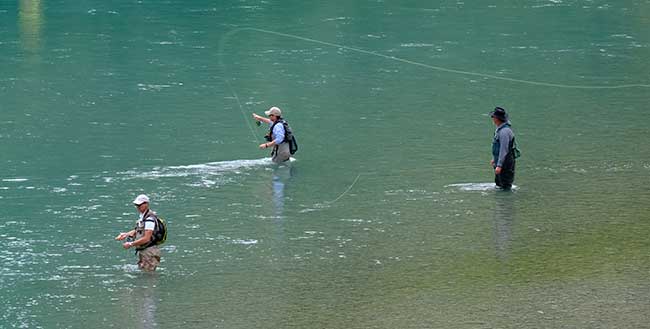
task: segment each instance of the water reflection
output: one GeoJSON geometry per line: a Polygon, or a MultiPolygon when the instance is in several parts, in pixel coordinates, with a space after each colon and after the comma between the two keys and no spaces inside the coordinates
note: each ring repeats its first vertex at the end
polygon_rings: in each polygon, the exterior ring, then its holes
{"type": "Polygon", "coordinates": [[[292,168],[291,164],[284,164],[275,168],[273,172],[272,179],[272,185],[273,195],[272,199],[274,208],[274,212],[275,218],[282,219],[284,211],[285,191],[285,186],[288,182],[292,176],[292,168]]]}
{"type": "Polygon", "coordinates": [[[515,193],[511,191],[495,191],[494,223],[495,227],[494,231],[496,255],[499,260],[507,260],[509,256],[511,247],[513,228],[516,216],[514,207],[515,193]]]}
{"type": "Polygon", "coordinates": [[[292,166],[289,164],[283,164],[278,166],[273,170],[271,186],[272,186],[272,195],[274,230],[274,254],[278,257],[284,257],[287,249],[286,246],[287,239],[286,234],[284,210],[286,194],[285,193],[285,189],[292,176],[292,166]]]}
{"type": "Polygon", "coordinates": [[[155,291],[158,283],[158,275],[155,273],[142,273],[142,278],[139,280],[143,280],[145,285],[134,290],[135,300],[141,299],[142,300],[134,305],[141,305],[140,309],[136,311],[136,318],[138,323],[137,327],[144,329],[157,328],[156,317],[156,312],[157,308],[155,291]]]}
{"type": "Polygon", "coordinates": [[[19,0],[19,8],[18,17],[21,36],[20,38],[23,49],[29,52],[39,52],[41,45],[41,31],[43,27],[43,6],[41,0],[19,0]]]}

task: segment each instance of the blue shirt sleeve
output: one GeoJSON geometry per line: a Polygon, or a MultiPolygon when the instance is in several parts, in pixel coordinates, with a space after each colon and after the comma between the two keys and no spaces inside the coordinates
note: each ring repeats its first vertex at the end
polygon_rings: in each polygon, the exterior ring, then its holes
{"type": "Polygon", "coordinates": [[[273,141],[274,139],[276,145],[283,143],[285,138],[285,134],[284,125],[280,123],[277,123],[273,129],[273,141]]]}

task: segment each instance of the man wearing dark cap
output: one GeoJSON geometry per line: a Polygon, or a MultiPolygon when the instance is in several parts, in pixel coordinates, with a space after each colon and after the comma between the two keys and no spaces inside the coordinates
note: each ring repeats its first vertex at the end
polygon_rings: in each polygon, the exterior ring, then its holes
{"type": "Polygon", "coordinates": [[[506,190],[511,189],[515,173],[515,137],[513,132],[505,109],[497,106],[490,114],[496,128],[493,140],[492,149],[493,158],[490,163],[494,169],[495,175],[495,182],[497,187],[506,190]]]}

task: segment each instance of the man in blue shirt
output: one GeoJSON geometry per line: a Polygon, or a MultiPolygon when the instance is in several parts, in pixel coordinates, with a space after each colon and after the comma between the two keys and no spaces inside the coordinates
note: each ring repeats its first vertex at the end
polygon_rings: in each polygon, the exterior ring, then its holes
{"type": "Polygon", "coordinates": [[[278,107],[272,107],[264,113],[269,117],[265,118],[253,113],[253,117],[255,120],[269,124],[270,128],[269,132],[266,137],[267,142],[259,145],[262,150],[270,147],[274,147],[271,154],[273,162],[280,163],[289,160],[290,156],[290,149],[288,141],[285,139],[286,133],[281,111],[278,107]]]}
{"type": "Polygon", "coordinates": [[[506,190],[510,189],[514,180],[515,170],[515,162],[514,149],[515,137],[510,125],[506,111],[500,107],[496,107],[490,114],[496,128],[493,140],[492,149],[493,158],[491,164],[494,169],[496,186],[506,190]]]}

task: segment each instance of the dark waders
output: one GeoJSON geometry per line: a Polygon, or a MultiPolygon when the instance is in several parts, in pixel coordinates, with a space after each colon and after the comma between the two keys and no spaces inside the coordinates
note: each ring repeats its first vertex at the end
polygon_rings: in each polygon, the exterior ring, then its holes
{"type": "Polygon", "coordinates": [[[495,175],[495,185],[503,189],[511,189],[515,174],[515,161],[512,152],[509,152],[505,159],[503,164],[501,168],[501,174],[495,175]]]}

